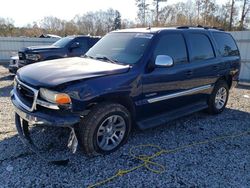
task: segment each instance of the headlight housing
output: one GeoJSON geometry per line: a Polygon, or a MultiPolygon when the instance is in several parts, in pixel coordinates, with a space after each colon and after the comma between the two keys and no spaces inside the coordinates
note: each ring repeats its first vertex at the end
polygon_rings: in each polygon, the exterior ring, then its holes
{"type": "Polygon", "coordinates": [[[54,91],[49,90],[44,88],[41,88],[39,93],[40,95],[40,97],[49,102],[60,105],[66,105],[71,104],[71,99],[69,95],[65,93],[61,93],[54,91]]]}
{"type": "Polygon", "coordinates": [[[26,59],[30,60],[37,61],[40,59],[41,59],[41,55],[39,54],[26,54],[26,59]]]}

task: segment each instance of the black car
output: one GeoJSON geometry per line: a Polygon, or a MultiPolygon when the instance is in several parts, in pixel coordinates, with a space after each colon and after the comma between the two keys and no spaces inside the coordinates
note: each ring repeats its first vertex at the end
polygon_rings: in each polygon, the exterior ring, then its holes
{"type": "MultiPolygon", "coordinates": [[[[230,34],[216,29],[188,27],[179,27],[175,28],[160,28],[134,29],[115,31],[108,34],[89,50],[84,57],[67,58],[30,65],[21,69],[15,78],[15,86],[12,92],[11,99],[16,111],[16,125],[20,135],[28,131],[28,124],[42,124],[50,126],[67,127],[71,128],[71,146],[75,149],[78,138],[87,154],[107,154],[119,148],[128,138],[132,126],[145,129],[165,124],[171,120],[205,109],[212,114],[217,114],[223,111],[227,103],[230,88],[234,87],[238,81],[240,70],[240,55],[237,45],[230,34]]],[[[20,138],[25,139],[25,135],[20,138]]]]}
{"type": "Polygon", "coordinates": [[[33,46],[21,49],[18,53],[19,58],[18,67],[19,68],[23,67],[23,66],[37,62],[62,58],[69,57],[74,57],[84,55],[100,38],[101,37],[83,36],[68,36],[59,40],[53,44],[48,46],[33,46]]]}

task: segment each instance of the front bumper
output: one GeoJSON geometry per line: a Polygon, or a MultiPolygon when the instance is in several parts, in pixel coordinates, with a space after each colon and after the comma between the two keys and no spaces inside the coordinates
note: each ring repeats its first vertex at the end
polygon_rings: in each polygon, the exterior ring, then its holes
{"type": "Polygon", "coordinates": [[[29,124],[40,125],[44,125],[70,128],[71,130],[70,136],[68,142],[68,149],[69,147],[74,154],[77,150],[78,142],[75,132],[74,127],[75,124],[79,123],[80,119],[80,115],[66,114],[60,114],[54,110],[53,114],[50,109],[48,112],[38,111],[36,111],[30,112],[24,109],[19,103],[17,96],[14,91],[14,90],[11,92],[11,100],[14,106],[16,114],[15,115],[15,122],[17,131],[22,142],[27,146],[34,152],[43,160],[53,164],[60,165],[64,165],[68,164],[69,160],[68,159],[52,160],[42,156],[40,151],[37,147],[33,142],[30,136],[29,129],[29,124]]]}
{"type": "Polygon", "coordinates": [[[15,110],[15,111],[19,116],[30,124],[39,125],[44,125],[60,127],[72,127],[76,124],[80,122],[80,118],[79,114],[67,113],[63,113],[59,111],[55,110],[51,110],[35,111],[31,112],[24,109],[19,103],[18,97],[17,96],[14,91],[15,90],[12,90],[11,95],[11,100],[14,106],[15,110]]]}

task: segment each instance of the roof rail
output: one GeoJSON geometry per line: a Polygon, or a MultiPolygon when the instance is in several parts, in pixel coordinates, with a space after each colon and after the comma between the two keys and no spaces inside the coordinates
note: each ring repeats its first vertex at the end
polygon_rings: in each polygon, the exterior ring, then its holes
{"type": "Polygon", "coordinates": [[[199,25],[195,26],[179,26],[175,28],[179,29],[183,29],[198,28],[202,28],[208,30],[209,29],[213,29],[217,30],[224,31],[223,29],[215,27],[211,27],[199,25]]]}

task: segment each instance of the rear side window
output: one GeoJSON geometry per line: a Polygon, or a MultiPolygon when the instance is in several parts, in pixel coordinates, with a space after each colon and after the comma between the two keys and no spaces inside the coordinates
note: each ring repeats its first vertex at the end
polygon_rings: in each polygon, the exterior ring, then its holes
{"type": "Polygon", "coordinates": [[[197,61],[210,59],[215,57],[212,45],[209,39],[206,35],[202,34],[199,34],[194,33],[190,34],[190,43],[192,51],[191,60],[192,61],[197,61]]]}
{"type": "Polygon", "coordinates": [[[235,42],[232,37],[232,36],[226,33],[214,33],[214,37],[218,45],[220,54],[225,57],[232,56],[239,56],[239,51],[236,44],[235,43],[235,42]]]}
{"type": "Polygon", "coordinates": [[[186,45],[183,37],[182,34],[167,34],[163,36],[162,36],[158,42],[154,51],[154,57],[155,59],[157,55],[166,55],[171,56],[176,64],[188,62],[187,57],[186,45]]]}

